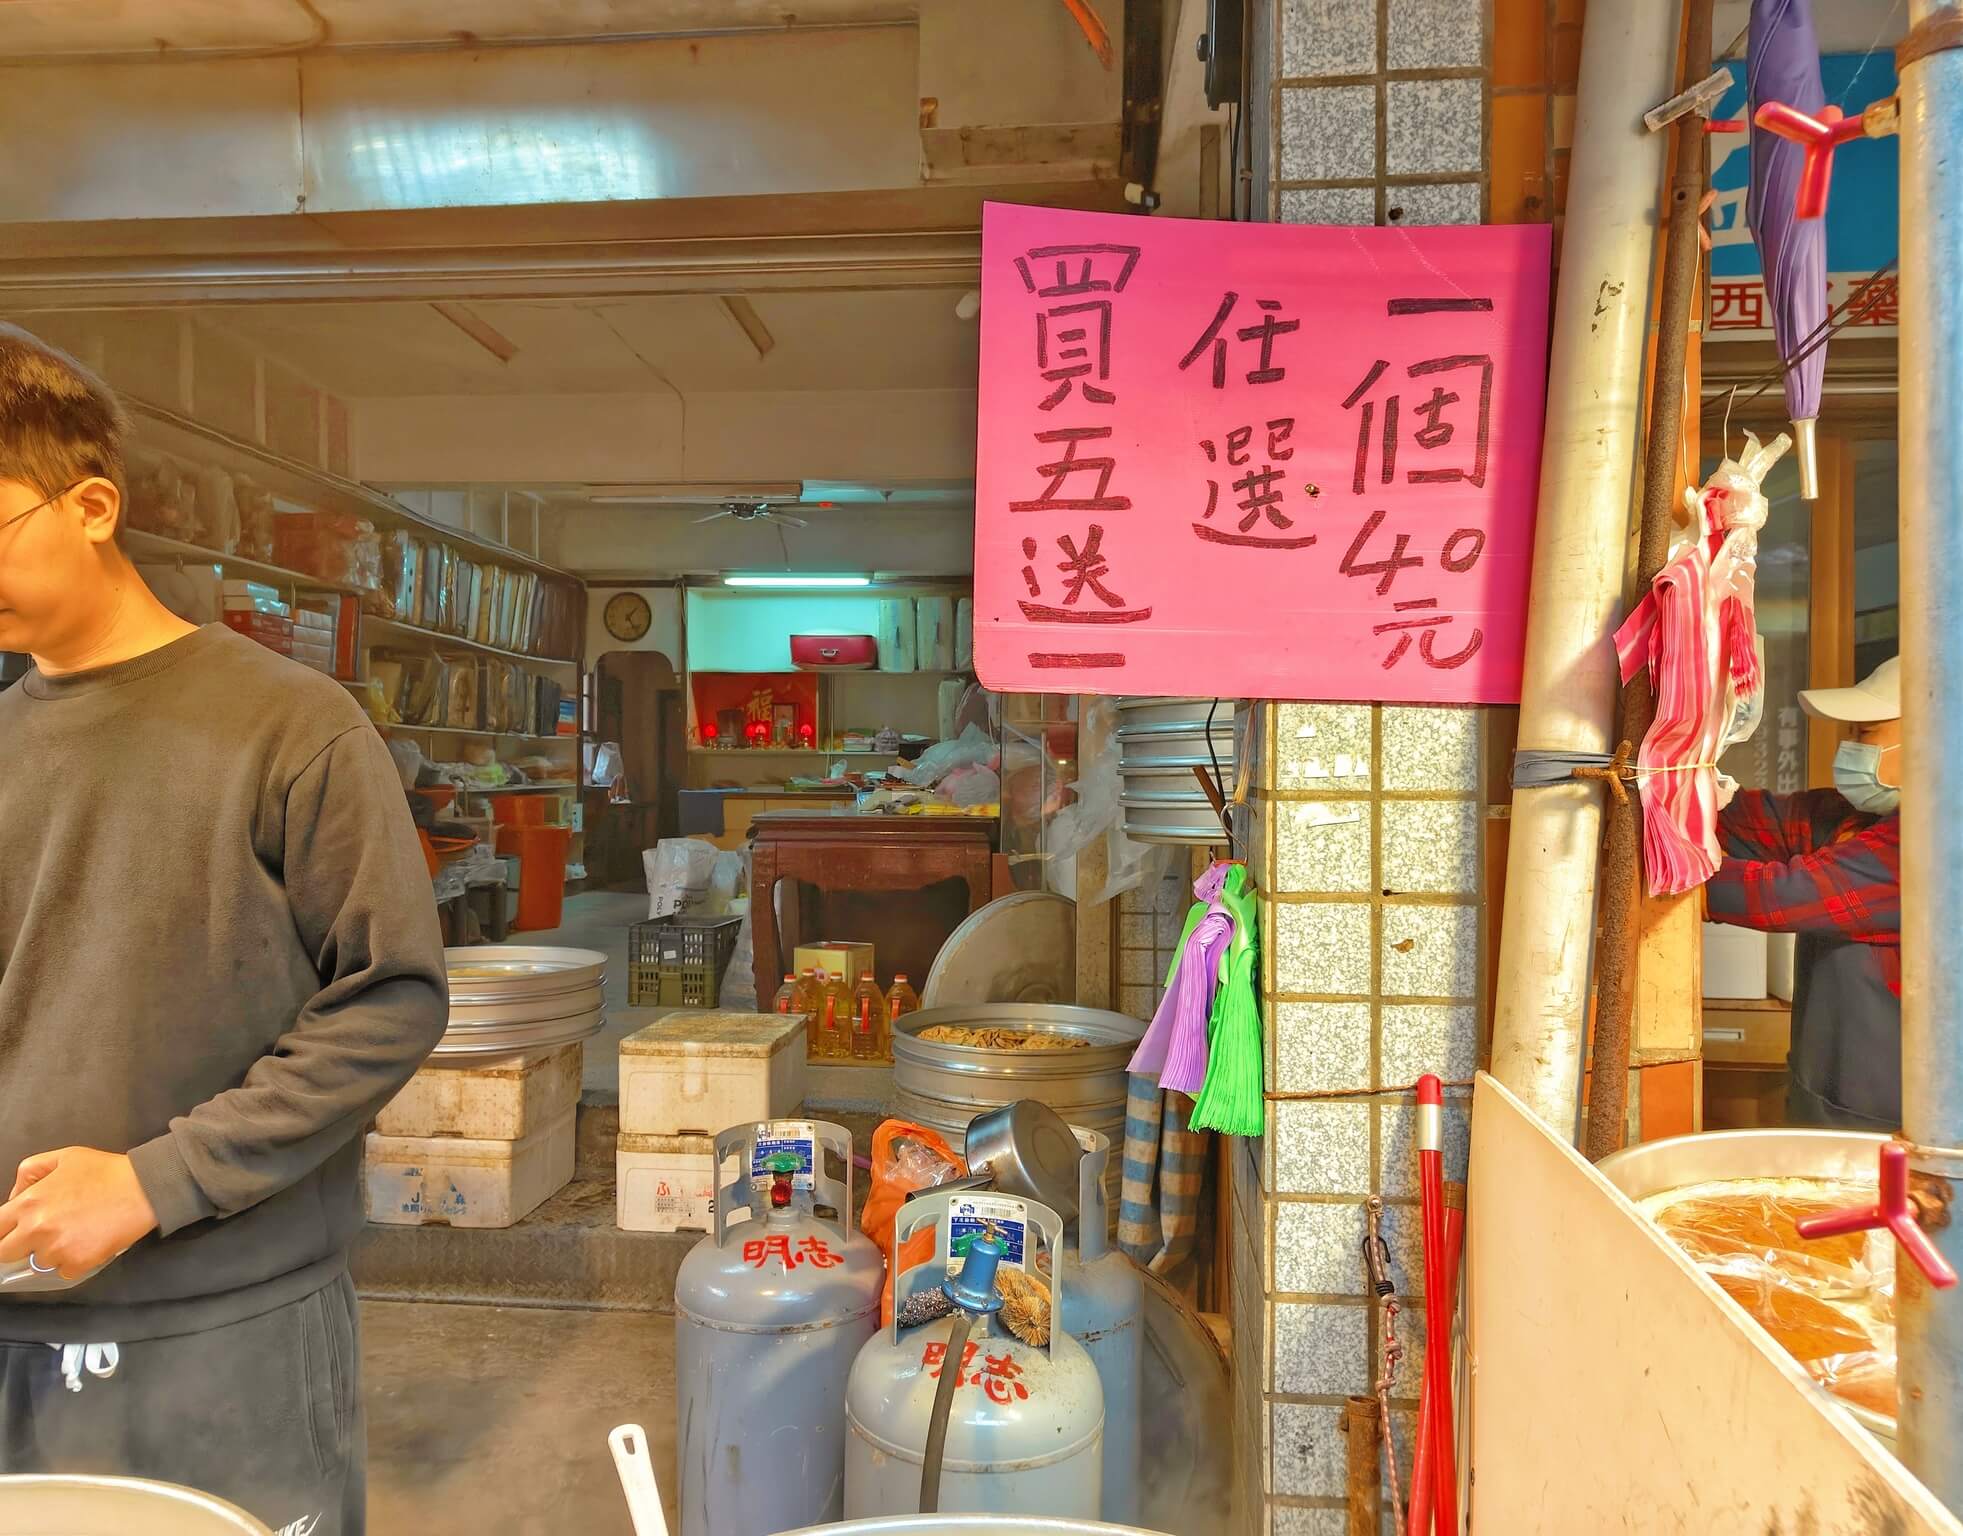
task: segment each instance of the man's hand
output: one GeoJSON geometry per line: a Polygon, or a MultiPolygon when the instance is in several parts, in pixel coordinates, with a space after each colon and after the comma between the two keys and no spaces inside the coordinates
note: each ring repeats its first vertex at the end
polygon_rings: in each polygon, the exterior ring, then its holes
{"type": "Polygon", "coordinates": [[[0,1206],[0,1262],[18,1262],[31,1256],[41,1270],[55,1269],[70,1281],[81,1278],[115,1258],[154,1228],[158,1220],[127,1156],[81,1147],[71,1147],[29,1158],[20,1165],[8,1203],[0,1206]]]}

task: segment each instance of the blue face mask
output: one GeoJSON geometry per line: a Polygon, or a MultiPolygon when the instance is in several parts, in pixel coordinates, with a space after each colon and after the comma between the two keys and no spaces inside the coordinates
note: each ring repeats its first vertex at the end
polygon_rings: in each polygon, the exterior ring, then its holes
{"type": "Polygon", "coordinates": [[[1869,743],[1846,741],[1839,744],[1833,763],[1833,778],[1836,789],[1859,811],[1877,815],[1890,813],[1898,808],[1901,796],[1900,787],[1881,784],[1878,772],[1883,749],[1869,743]]]}

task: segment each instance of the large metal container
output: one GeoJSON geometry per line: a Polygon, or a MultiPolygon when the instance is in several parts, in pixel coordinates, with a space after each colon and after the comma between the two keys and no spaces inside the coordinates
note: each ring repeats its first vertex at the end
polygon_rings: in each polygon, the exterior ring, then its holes
{"type": "Polygon", "coordinates": [[[1144,1284],[1142,1272],[1128,1257],[1109,1246],[1104,1180],[1112,1157],[1112,1141],[1100,1133],[1073,1126],[1084,1151],[1079,1163],[1078,1220],[1067,1229],[1060,1262],[1064,1282],[1059,1312],[1061,1329],[1084,1346],[1098,1372],[1105,1406],[1101,1516],[1112,1521],[1135,1521],[1141,1514],[1142,1381],[1144,1284]]]}
{"type": "MultiPolygon", "coordinates": [[[[1638,1202],[1666,1191],[1717,1180],[1781,1177],[1806,1177],[1875,1184],[1878,1173],[1878,1149],[1888,1138],[1874,1134],[1829,1130],[1779,1128],[1725,1131],[1670,1138],[1631,1147],[1602,1159],[1597,1170],[1631,1200],[1638,1202]]],[[[1896,1419],[1842,1401],[1821,1389],[1824,1396],[1844,1409],[1892,1449],[1896,1434],[1896,1419]]]]}
{"type": "Polygon", "coordinates": [[[1059,1518],[978,1515],[916,1515],[843,1522],[789,1536],[1161,1536],[1145,1529],[1091,1521],[1059,1518]]]}
{"type": "Polygon", "coordinates": [[[876,1247],[847,1223],[854,1209],[850,1133],[827,1123],[778,1121],[733,1128],[717,1136],[717,1183],[731,1158],[739,1159],[736,1179],[717,1192],[714,1232],[693,1248],[679,1269],[676,1291],[677,1432],[682,1536],[761,1536],[841,1517],[844,1505],[845,1428],[838,1409],[856,1358],[877,1329],[884,1264],[876,1247]],[[786,1207],[771,1207],[769,1158],[789,1154],[800,1161],[786,1207]],[[824,1165],[828,1150],[843,1163],[844,1183],[831,1179],[824,1165]]]}
{"type": "Polygon", "coordinates": [[[269,1528],[237,1508],[216,1498],[174,1485],[139,1479],[74,1476],[0,1477],[0,1536],[206,1536],[272,1536],[269,1528]]]}
{"type": "Polygon", "coordinates": [[[1066,1518],[976,1515],[915,1515],[842,1522],[788,1536],[1162,1536],[1141,1528],[1066,1518]]]}
{"type": "Polygon", "coordinates": [[[1236,708],[1233,702],[1209,699],[1124,697],[1117,700],[1120,791],[1123,832],[1135,841],[1180,844],[1216,844],[1226,841],[1220,819],[1194,775],[1195,768],[1213,777],[1217,770],[1223,795],[1232,798],[1236,768],[1236,708]]]}
{"type": "MultiPolygon", "coordinates": [[[[1025,1098],[1042,1101],[1073,1125],[1097,1132],[1122,1147],[1124,1133],[1128,1064],[1147,1025],[1117,1013],[1058,1004],[971,1004],[919,1011],[896,1022],[893,1033],[894,1108],[899,1115],[938,1132],[959,1148],[975,1115],[1025,1098]],[[1090,1041],[1085,1048],[1050,1051],[991,1050],[920,1040],[920,1031],[935,1025],[1070,1034],[1090,1041]]],[[[1120,1160],[1113,1158],[1104,1179],[1109,1220],[1115,1224],[1121,1181],[1120,1160]]]]}
{"type": "MultiPolygon", "coordinates": [[[[903,1252],[907,1238],[931,1224],[935,1232],[934,1258],[900,1275],[895,1286],[895,1320],[860,1351],[847,1388],[846,1519],[856,1520],[918,1511],[926,1441],[941,1368],[967,1372],[953,1396],[942,1465],[941,1502],[946,1511],[1096,1519],[1102,1496],[1103,1397],[1097,1369],[1082,1346],[1054,1325],[1046,1349],[1023,1345],[994,1318],[978,1319],[962,1361],[945,1359],[952,1319],[944,1318],[909,1329],[900,1322],[912,1297],[936,1288],[946,1278],[954,1210],[989,1198],[964,1192],[928,1194],[903,1206],[896,1217],[893,1253],[903,1252]]],[[[1020,1207],[1021,1218],[1001,1221],[1013,1257],[1030,1264],[1047,1254],[1054,1302],[1059,1311],[1069,1305],[1067,1281],[1061,1273],[1062,1222],[1055,1213],[1033,1202],[1002,1202],[1020,1207]]]]}

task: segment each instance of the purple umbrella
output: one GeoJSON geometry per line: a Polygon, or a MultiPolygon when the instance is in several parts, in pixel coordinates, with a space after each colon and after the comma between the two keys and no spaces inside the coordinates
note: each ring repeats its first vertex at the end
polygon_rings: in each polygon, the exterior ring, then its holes
{"type": "MultiPolygon", "coordinates": [[[[1765,104],[1779,104],[1819,120],[1826,106],[1810,0],[1752,0],[1747,65],[1749,100],[1751,173],[1746,216],[1760,253],[1776,343],[1781,359],[1791,359],[1824,326],[1828,314],[1824,218],[1799,219],[1796,208],[1807,159],[1804,147],[1758,124],[1759,111],[1765,104]]],[[[1823,343],[1786,369],[1784,384],[1788,410],[1794,424],[1802,497],[1818,497],[1815,429],[1827,353],[1823,343]]]]}

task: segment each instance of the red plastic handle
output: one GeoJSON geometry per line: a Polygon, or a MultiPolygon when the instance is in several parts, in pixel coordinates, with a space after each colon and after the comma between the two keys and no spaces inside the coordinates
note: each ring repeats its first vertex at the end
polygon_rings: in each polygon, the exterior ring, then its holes
{"type": "Polygon", "coordinates": [[[1827,207],[1833,152],[1839,145],[1864,135],[1862,117],[1845,118],[1837,106],[1824,107],[1818,119],[1783,103],[1769,102],[1762,104],[1752,120],[1756,126],[1802,146],[1805,158],[1796,194],[1795,216],[1801,220],[1823,218],[1827,207]]]}
{"type": "Polygon", "coordinates": [[[1908,1147],[1901,1142],[1888,1142],[1879,1148],[1878,1199],[1872,1207],[1856,1207],[1799,1220],[1795,1227],[1802,1238],[1819,1239],[1886,1227],[1935,1289],[1956,1287],[1959,1276],[1921,1227],[1908,1188],[1908,1147]]]}

